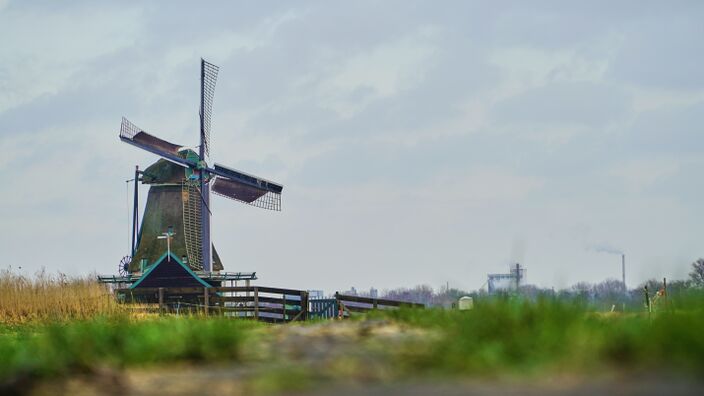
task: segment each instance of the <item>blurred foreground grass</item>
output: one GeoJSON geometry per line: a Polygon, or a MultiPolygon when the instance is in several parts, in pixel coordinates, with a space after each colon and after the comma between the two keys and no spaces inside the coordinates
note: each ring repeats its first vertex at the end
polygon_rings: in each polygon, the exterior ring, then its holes
{"type": "Polygon", "coordinates": [[[614,368],[622,370],[658,369],[673,372],[704,373],[704,295],[694,291],[651,315],[644,313],[599,313],[589,310],[585,304],[577,300],[565,301],[550,299],[527,301],[505,299],[477,301],[473,310],[466,311],[448,310],[405,310],[377,312],[371,315],[416,327],[434,330],[441,335],[430,349],[405,351],[398,362],[411,372],[418,371],[479,375],[509,373],[525,374],[551,372],[590,372],[614,368]]]}
{"type": "Polygon", "coordinates": [[[704,373],[704,295],[692,292],[650,316],[643,314],[596,313],[578,301],[547,299],[528,301],[517,299],[489,299],[476,301],[474,310],[467,311],[434,309],[373,312],[357,321],[334,321],[272,326],[245,321],[215,317],[156,317],[137,319],[121,313],[68,321],[38,321],[0,326],[0,385],[16,383],[22,379],[39,379],[81,373],[91,373],[104,368],[120,371],[131,367],[165,366],[175,363],[208,362],[260,367],[260,374],[252,380],[261,389],[290,389],[290,382],[312,384],[320,380],[346,380],[372,377],[383,371],[383,379],[430,377],[486,377],[510,375],[584,374],[618,371],[665,371],[696,375],[704,373]]]}
{"type": "Polygon", "coordinates": [[[215,318],[180,317],[134,320],[124,317],[116,317],[50,324],[38,324],[0,328],[0,384],[28,378],[35,379],[77,373],[90,373],[103,368],[118,369],[130,366],[143,366],[162,363],[207,361],[212,362],[227,360],[235,361],[239,359],[242,344],[252,329],[258,327],[258,323],[215,318]]]}

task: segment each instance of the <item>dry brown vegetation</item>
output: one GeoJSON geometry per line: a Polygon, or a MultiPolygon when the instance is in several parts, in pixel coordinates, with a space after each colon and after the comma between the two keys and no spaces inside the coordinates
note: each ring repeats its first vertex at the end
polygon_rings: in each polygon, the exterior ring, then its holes
{"type": "Polygon", "coordinates": [[[118,305],[106,287],[98,283],[91,277],[79,278],[69,277],[61,273],[54,275],[41,271],[31,278],[14,273],[10,270],[0,270],[0,322],[5,324],[22,323],[33,321],[60,321],[78,319],[86,319],[98,316],[112,315],[120,312],[124,309],[118,305]]]}

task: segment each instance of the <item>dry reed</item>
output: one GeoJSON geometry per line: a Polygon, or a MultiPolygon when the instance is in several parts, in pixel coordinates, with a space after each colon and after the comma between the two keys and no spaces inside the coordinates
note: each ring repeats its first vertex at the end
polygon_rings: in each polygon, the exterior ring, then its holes
{"type": "Polygon", "coordinates": [[[110,292],[105,286],[88,277],[83,278],[69,277],[64,274],[51,275],[42,270],[31,278],[14,273],[10,270],[0,270],[0,323],[10,324],[37,321],[59,321],[79,319],[86,319],[98,316],[109,316],[119,314],[124,309],[117,304],[110,292]]]}

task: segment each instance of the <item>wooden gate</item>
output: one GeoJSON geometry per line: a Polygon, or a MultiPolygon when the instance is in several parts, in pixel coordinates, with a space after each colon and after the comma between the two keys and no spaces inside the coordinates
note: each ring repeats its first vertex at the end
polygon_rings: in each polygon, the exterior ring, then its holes
{"type": "Polygon", "coordinates": [[[337,299],[333,298],[331,299],[318,299],[310,300],[309,305],[309,317],[312,319],[332,319],[338,317],[339,311],[339,307],[337,299]]]}

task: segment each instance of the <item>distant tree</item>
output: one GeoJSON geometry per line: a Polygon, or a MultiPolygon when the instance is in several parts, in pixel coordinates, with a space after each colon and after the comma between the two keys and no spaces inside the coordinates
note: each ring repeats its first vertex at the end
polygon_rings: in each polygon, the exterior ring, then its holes
{"type": "Polygon", "coordinates": [[[557,291],[556,297],[559,299],[565,299],[563,300],[575,298],[576,294],[572,291],[574,290],[566,289],[561,289],[557,291]]]}
{"type": "Polygon", "coordinates": [[[604,297],[608,298],[610,297],[622,295],[625,291],[622,281],[614,279],[607,279],[595,285],[596,294],[600,297],[604,297]]]}
{"type": "Polygon", "coordinates": [[[575,296],[586,299],[591,299],[593,296],[593,286],[587,282],[579,282],[572,286],[572,291],[575,296]]]}
{"type": "Polygon", "coordinates": [[[530,285],[524,285],[520,286],[519,293],[523,297],[531,300],[535,300],[542,297],[554,297],[554,290],[547,288],[541,288],[537,286],[528,284],[530,285]]]}
{"type": "Polygon", "coordinates": [[[643,291],[645,286],[647,286],[649,294],[653,294],[655,293],[663,287],[663,283],[661,279],[656,279],[652,278],[652,279],[647,280],[639,285],[637,289],[637,290],[641,291],[642,294],[643,291]]]}
{"type": "Polygon", "coordinates": [[[402,288],[388,290],[383,293],[383,297],[389,299],[401,301],[420,303],[428,305],[432,303],[434,294],[433,290],[430,286],[424,285],[419,285],[412,289],[402,288]]]}
{"type": "Polygon", "coordinates": [[[594,286],[595,296],[595,300],[602,308],[607,309],[611,308],[615,304],[623,303],[626,290],[625,290],[623,282],[615,279],[608,279],[599,283],[594,286]]]}
{"type": "Polygon", "coordinates": [[[704,287],[704,258],[700,258],[692,263],[692,271],[689,275],[693,285],[696,287],[704,287]]]}
{"type": "Polygon", "coordinates": [[[684,280],[674,280],[672,281],[668,280],[667,289],[668,294],[673,297],[680,296],[687,291],[690,287],[692,282],[684,280]]]}
{"type": "Polygon", "coordinates": [[[460,289],[454,288],[449,289],[442,287],[440,291],[434,294],[433,295],[431,303],[434,307],[435,306],[451,307],[453,303],[457,303],[460,297],[466,296],[470,296],[475,297],[477,292],[468,292],[460,289]]]}

